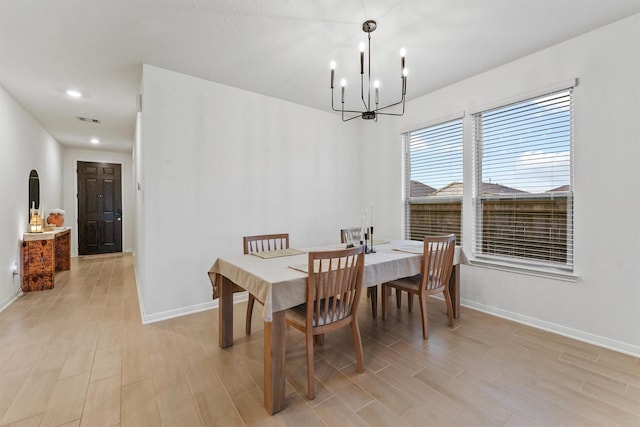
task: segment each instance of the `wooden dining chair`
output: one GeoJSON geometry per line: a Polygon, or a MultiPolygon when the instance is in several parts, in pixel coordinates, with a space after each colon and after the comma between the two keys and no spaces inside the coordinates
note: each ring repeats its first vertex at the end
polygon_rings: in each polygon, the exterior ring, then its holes
{"type": "MultiPolygon", "coordinates": [[[[243,248],[244,254],[274,250],[285,249],[289,249],[289,237],[288,233],[281,233],[279,234],[271,234],[248,236],[243,236],[243,248]]],[[[248,296],[245,331],[247,336],[251,334],[252,316],[253,309],[256,298],[250,292],[248,296]]],[[[265,304],[261,301],[257,300],[260,304],[265,304]]]]}
{"type": "Polygon", "coordinates": [[[358,372],[363,372],[363,348],[357,318],[357,310],[362,288],[364,263],[364,246],[331,251],[309,252],[308,260],[307,298],[305,303],[287,310],[285,314],[286,323],[305,333],[306,339],[308,398],[313,401],[315,395],[314,366],[314,336],[322,335],[346,326],[350,326],[355,347],[358,372]]]}
{"type": "Polygon", "coordinates": [[[455,250],[455,234],[441,236],[430,236],[424,237],[423,261],[421,268],[421,274],[384,283],[382,284],[382,311],[383,321],[387,316],[388,294],[387,289],[395,288],[418,296],[422,320],[423,338],[428,339],[429,332],[428,327],[427,296],[443,292],[444,294],[449,326],[453,326],[453,311],[451,298],[448,285],[452,270],[455,250]]]}
{"type": "MultiPolygon", "coordinates": [[[[351,241],[360,243],[362,237],[361,234],[362,229],[359,227],[348,227],[340,230],[341,243],[348,243],[348,237],[351,237],[351,241]]],[[[375,319],[377,316],[377,302],[378,286],[374,286],[370,287],[367,287],[367,296],[371,301],[371,305],[372,315],[375,319]]]]}
{"type": "Polygon", "coordinates": [[[344,228],[340,230],[340,235],[341,243],[346,243],[349,241],[359,244],[361,240],[361,232],[363,230],[359,227],[347,227],[349,228],[344,228]]]}

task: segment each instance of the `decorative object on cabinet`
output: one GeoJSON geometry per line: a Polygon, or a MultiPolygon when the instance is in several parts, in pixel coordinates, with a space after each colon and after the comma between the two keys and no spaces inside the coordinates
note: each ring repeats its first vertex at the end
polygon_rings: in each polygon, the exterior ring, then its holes
{"type": "Polygon", "coordinates": [[[64,219],[65,211],[60,209],[53,209],[49,211],[49,215],[46,220],[47,224],[52,225],[56,227],[61,227],[64,223],[64,219]]]}
{"type": "Polygon", "coordinates": [[[38,210],[33,208],[30,211],[29,232],[34,233],[41,233],[43,230],[43,219],[38,210]]]}

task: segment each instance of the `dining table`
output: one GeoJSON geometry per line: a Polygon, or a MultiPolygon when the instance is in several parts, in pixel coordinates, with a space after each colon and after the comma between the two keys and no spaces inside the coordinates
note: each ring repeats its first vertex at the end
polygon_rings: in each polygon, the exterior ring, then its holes
{"type": "MultiPolygon", "coordinates": [[[[271,415],[286,408],[285,349],[285,310],[306,302],[307,263],[309,251],[334,250],[344,248],[344,243],[296,249],[290,249],[221,257],[216,259],[208,273],[213,289],[213,299],[218,298],[219,333],[217,342],[222,349],[233,345],[233,291],[241,288],[252,294],[263,303],[264,339],[264,407],[271,415]]],[[[374,252],[365,254],[363,287],[372,287],[393,280],[421,273],[423,241],[407,240],[382,240],[374,243],[374,252]]],[[[455,319],[460,316],[460,264],[466,263],[467,259],[460,246],[456,246],[449,286],[455,319]]]]}

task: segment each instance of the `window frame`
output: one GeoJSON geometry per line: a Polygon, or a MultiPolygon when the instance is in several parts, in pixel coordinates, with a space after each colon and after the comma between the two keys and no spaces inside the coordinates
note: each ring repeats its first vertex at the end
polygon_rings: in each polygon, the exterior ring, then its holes
{"type": "MultiPolygon", "coordinates": [[[[575,267],[574,252],[574,217],[575,213],[574,206],[573,177],[575,165],[574,160],[574,140],[575,136],[574,115],[574,103],[576,79],[565,84],[503,102],[489,107],[485,107],[471,113],[472,125],[473,161],[473,188],[472,199],[474,216],[472,238],[472,252],[475,259],[473,263],[481,265],[505,266],[509,269],[516,269],[521,268],[553,274],[560,272],[560,276],[573,273],[575,267]],[[483,194],[483,149],[486,143],[483,139],[482,118],[483,114],[505,109],[518,104],[544,99],[568,91],[569,103],[568,125],[569,133],[568,141],[569,157],[569,189],[565,191],[538,193],[483,194]],[[505,200],[515,204],[519,202],[535,200],[548,201],[556,201],[562,199],[566,200],[566,233],[565,237],[566,251],[566,262],[543,260],[530,256],[508,256],[492,253],[487,253],[484,249],[484,202],[505,200]]],[[[548,247],[553,245],[553,238],[549,237],[548,247]]],[[[549,236],[553,235],[553,231],[549,231],[549,236]]],[[[514,237],[513,242],[518,242],[514,237]]]]}
{"type": "MultiPolygon", "coordinates": [[[[456,126],[453,132],[459,134],[459,140],[455,139],[461,151],[460,160],[460,174],[459,179],[452,179],[450,183],[460,183],[463,187],[464,173],[464,113],[459,113],[454,115],[427,123],[411,129],[407,129],[402,131],[404,178],[404,230],[405,238],[415,240],[422,240],[417,238],[411,239],[414,234],[424,234],[421,232],[412,232],[412,206],[440,205],[451,204],[459,204],[459,224],[457,224],[456,241],[456,245],[461,245],[463,240],[463,193],[458,195],[436,196],[411,196],[411,184],[412,180],[411,173],[413,164],[412,159],[411,134],[422,132],[427,132],[433,128],[437,128],[449,125],[456,126]]],[[[447,230],[439,231],[427,234],[450,234],[447,230]]],[[[434,190],[436,191],[441,190],[442,188],[434,190]]],[[[425,162],[422,159],[420,163],[425,162]]]]}

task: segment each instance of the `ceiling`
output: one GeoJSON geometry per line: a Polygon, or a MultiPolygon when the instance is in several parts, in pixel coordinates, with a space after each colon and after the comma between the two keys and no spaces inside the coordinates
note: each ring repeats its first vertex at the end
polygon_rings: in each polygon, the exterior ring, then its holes
{"type": "Polygon", "coordinates": [[[372,77],[381,79],[381,104],[397,100],[400,90],[400,47],[406,47],[409,73],[407,96],[412,99],[636,13],[640,13],[640,0],[337,0],[0,0],[0,84],[63,146],[130,152],[133,144],[137,97],[144,63],[323,110],[330,111],[329,61],[337,61],[336,80],[347,77],[347,102],[358,92],[358,44],[367,39],[360,26],[367,18],[378,21],[378,29],[372,33],[372,77]],[[64,94],[70,87],[83,93],[83,98],[73,99],[64,94]],[[100,120],[100,124],[78,121],[77,116],[100,120]],[[91,137],[100,138],[100,145],[89,144],[91,137]]]}

